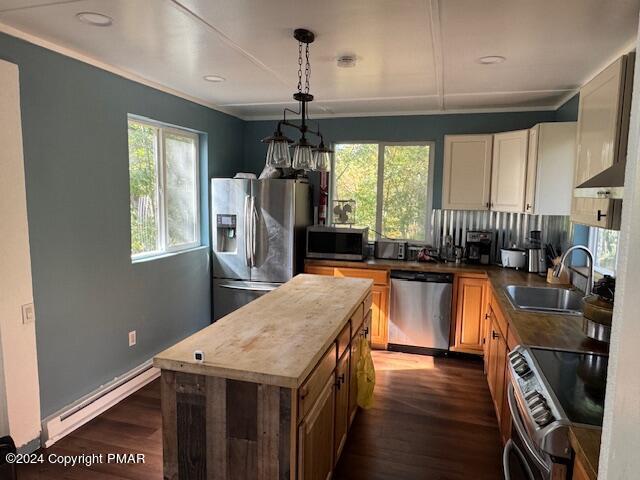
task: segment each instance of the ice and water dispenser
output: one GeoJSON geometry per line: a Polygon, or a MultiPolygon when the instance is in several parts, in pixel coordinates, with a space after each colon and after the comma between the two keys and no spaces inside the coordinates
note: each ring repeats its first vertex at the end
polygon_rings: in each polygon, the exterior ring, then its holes
{"type": "Polygon", "coordinates": [[[236,215],[228,214],[217,214],[216,217],[217,235],[216,246],[216,252],[224,253],[225,252],[236,252],[237,250],[236,215]]]}

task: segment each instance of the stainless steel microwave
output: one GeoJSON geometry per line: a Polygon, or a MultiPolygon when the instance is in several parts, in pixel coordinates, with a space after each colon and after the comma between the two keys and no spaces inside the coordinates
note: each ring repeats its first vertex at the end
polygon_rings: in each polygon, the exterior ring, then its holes
{"type": "Polygon", "coordinates": [[[315,225],[307,227],[306,236],[306,258],[346,260],[363,260],[367,258],[368,248],[368,228],[356,228],[332,227],[315,225]]]}

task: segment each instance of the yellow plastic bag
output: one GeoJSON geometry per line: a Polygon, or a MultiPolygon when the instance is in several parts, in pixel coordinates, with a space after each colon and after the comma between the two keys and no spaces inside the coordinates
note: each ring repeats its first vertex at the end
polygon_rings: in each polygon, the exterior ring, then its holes
{"type": "Polygon", "coordinates": [[[373,405],[373,394],[375,383],[375,370],[369,343],[366,338],[361,337],[359,346],[360,352],[356,368],[358,390],[357,391],[357,404],[364,409],[370,409],[373,405]]]}

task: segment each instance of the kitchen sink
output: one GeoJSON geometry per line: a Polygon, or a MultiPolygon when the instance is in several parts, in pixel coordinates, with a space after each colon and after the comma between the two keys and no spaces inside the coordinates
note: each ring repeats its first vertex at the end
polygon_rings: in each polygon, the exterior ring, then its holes
{"type": "Polygon", "coordinates": [[[583,305],[583,295],[579,292],[572,290],[562,288],[548,287],[535,287],[511,285],[504,288],[508,297],[514,308],[528,311],[555,314],[582,315],[583,305]]]}

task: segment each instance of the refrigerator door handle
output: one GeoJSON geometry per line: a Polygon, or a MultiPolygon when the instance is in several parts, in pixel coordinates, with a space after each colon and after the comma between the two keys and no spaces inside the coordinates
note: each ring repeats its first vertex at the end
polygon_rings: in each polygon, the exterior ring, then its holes
{"type": "Polygon", "coordinates": [[[273,285],[255,286],[251,286],[231,284],[219,284],[220,288],[223,288],[235,290],[256,291],[264,291],[268,292],[276,289],[279,286],[273,285]]]}
{"type": "Polygon", "coordinates": [[[244,209],[243,221],[244,231],[244,240],[245,260],[248,267],[251,267],[251,261],[249,245],[250,231],[250,226],[248,221],[249,217],[248,213],[249,209],[250,195],[245,196],[244,209]]]}
{"type": "Polygon", "coordinates": [[[256,234],[257,229],[258,213],[255,204],[255,198],[256,197],[252,196],[251,201],[251,220],[252,224],[251,229],[251,258],[252,266],[255,267],[256,265],[256,241],[257,243],[256,234]]]}

